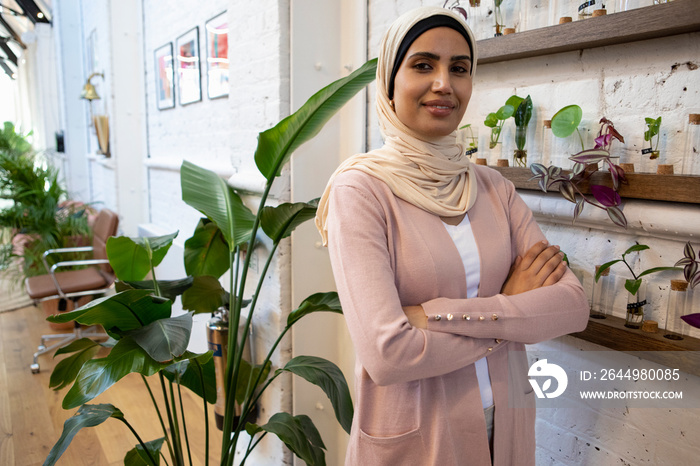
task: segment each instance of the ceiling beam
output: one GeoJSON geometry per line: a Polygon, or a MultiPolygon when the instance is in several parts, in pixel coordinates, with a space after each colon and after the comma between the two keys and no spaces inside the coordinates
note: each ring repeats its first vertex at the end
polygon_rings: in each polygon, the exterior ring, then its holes
{"type": "Polygon", "coordinates": [[[12,79],[14,80],[15,79],[14,74],[15,74],[11,69],[6,63],[4,58],[0,57],[0,68],[4,70],[7,75],[12,79]]]}
{"type": "Polygon", "coordinates": [[[9,37],[0,37],[0,49],[5,53],[8,60],[12,62],[16,66],[18,66],[18,59],[12,50],[7,44],[9,37]]]}
{"type": "Polygon", "coordinates": [[[4,18],[0,14],[0,26],[1,26],[8,32],[15,42],[17,42],[22,48],[23,49],[27,49],[26,45],[22,42],[21,38],[11,26],[6,22],[4,18]]]}
{"type": "Polygon", "coordinates": [[[35,24],[39,22],[44,23],[51,23],[46,16],[41,10],[34,0],[15,0],[16,2],[22,9],[33,24],[35,24]]]}

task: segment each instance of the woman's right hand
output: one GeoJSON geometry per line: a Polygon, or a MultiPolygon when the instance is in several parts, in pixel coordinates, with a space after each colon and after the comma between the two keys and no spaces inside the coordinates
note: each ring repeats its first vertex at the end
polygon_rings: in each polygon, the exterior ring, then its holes
{"type": "Polygon", "coordinates": [[[506,295],[514,295],[557,283],[563,277],[567,266],[563,259],[563,255],[558,246],[550,246],[546,240],[537,243],[528,250],[523,257],[517,256],[510,270],[509,275],[500,292],[506,295]]]}

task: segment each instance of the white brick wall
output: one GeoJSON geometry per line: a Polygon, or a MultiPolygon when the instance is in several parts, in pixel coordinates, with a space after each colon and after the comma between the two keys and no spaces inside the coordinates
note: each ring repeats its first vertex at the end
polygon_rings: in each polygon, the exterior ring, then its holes
{"type": "MultiPolygon", "coordinates": [[[[688,113],[700,112],[700,69],[700,34],[694,33],[641,42],[480,66],[476,75],[473,94],[464,122],[480,127],[480,139],[489,137],[483,126],[484,116],[502,106],[511,94],[531,95],[535,106],[529,136],[531,153],[540,150],[541,121],[566,105],[576,103],[582,107],[590,141],[598,129],[597,122],[602,115],[611,119],[626,141],[625,146],[617,145],[622,161],[638,154],[643,141],[644,117],[662,116],[662,147],[678,171],[688,113]]],[[[537,411],[538,465],[585,464],[593,465],[644,464],[690,464],[698,457],[698,448],[687,439],[698,428],[697,410],[620,408],[611,410],[562,409],[537,411]]],[[[593,266],[616,258],[636,240],[653,248],[641,253],[642,266],[636,265],[638,271],[651,267],[671,265],[682,256],[683,244],[692,238],[699,247],[700,226],[692,235],[685,229],[672,230],[681,218],[693,225],[700,225],[697,206],[677,205],[665,212],[665,203],[628,202],[630,212],[642,212],[639,224],[626,231],[614,227],[590,206],[586,207],[590,220],[582,219],[577,226],[571,226],[568,212],[573,212],[573,204],[528,192],[527,199],[548,239],[568,253],[575,271],[584,278],[584,286],[591,287],[593,266]],[[644,218],[644,206],[652,206],[655,218],[644,218]],[[538,213],[537,209],[544,200],[549,211],[538,213]],[[563,216],[547,214],[554,211],[567,213],[563,216]]],[[[421,5],[442,5],[442,1],[369,0],[369,56],[376,56],[381,35],[397,15],[421,5]]],[[[667,304],[669,278],[681,278],[672,272],[650,276],[647,292],[652,301],[653,315],[663,325],[667,304]]],[[[564,337],[555,341],[533,346],[532,351],[557,349],[561,351],[598,350],[605,349],[571,337],[564,337]]],[[[374,109],[370,108],[369,142],[371,147],[378,147],[381,143],[374,109]]],[[[623,316],[626,300],[622,291],[615,299],[615,315],[623,316]]],[[[513,153],[512,133],[506,125],[503,154],[513,153]]],[[[699,378],[686,375],[690,392],[700,388],[699,378]]],[[[614,267],[612,273],[626,279],[625,270],[614,267]]],[[[655,170],[651,162],[645,161],[640,171],[655,170]]],[[[575,357],[570,360],[573,368],[576,363],[575,357]]]]}

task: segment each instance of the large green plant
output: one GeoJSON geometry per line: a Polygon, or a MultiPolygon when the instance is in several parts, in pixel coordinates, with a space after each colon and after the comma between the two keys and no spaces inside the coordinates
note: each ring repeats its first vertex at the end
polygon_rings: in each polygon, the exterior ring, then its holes
{"type": "Polygon", "coordinates": [[[342,312],[336,292],[318,293],[307,298],[288,317],[285,327],[260,364],[243,359],[243,350],[265,277],[278,245],[299,225],[315,216],[317,201],[267,206],[268,195],[275,180],[295,149],[316,135],[322,127],[349,99],[373,80],[376,72],[376,60],[372,60],[350,75],[331,84],[314,95],[296,112],[260,135],[254,161],[267,181],[257,211],[253,212],[243,203],[239,193],[214,173],[185,161],[181,168],[181,186],[184,201],[205,215],[185,244],[185,265],[189,278],[175,281],[157,281],[154,269],[164,257],[176,234],[153,238],[111,238],[107,246],[108,256],[117,276],[128,289],[89,304],[75,311],[50,318],[54,322],[75,321],[84,324],[101,324],[114,339],[106,346],[113,346],[107,357],[94,358],[102,345],[83,338],[58,351],[72,355],[57,363],[50,384],[57,389],[73,384],[62,402],[65,409],[81,407],[65,424],[63,433],[44,464],[54,464],[80,428],[99,424],[110,418],[121,420],[134,432],[139,444],[124,457],[127,465],[159,464],[162,445],[167,445],[172,465],[184,465],[190,453],[180,391],[183,385],[203,398],[205,424],[208,416],[207,404],[216,400],[212,353],[192,354],[186,350],[191,330],[193,313],[212,311],[223,305],[229,309],[230,329],[238,329],[243,308],[248,305],[246,329],[239,340],[237,331],[229,331],[225,378],[226,408],[223,423],[221,465],[232,465],[236,454],[235,446],[244,430],[251,438],[238,461],[242,465],[266,433],[273,433],[307,464],[325,465],[324,446],[320,435],[308,416],[276,413],[263,426],[246,421],[262,394],[279,375],[289,371],[322,388],[331,400],[337,420],[349,433],[353,410],[347,383],[340,369],[332,363],[319,357],[297,356],[284,366],[273,371],[271,359],[280,341],[299,319],[314,312],[342,312]],[[158,411],[163,431],[163,438],[143,441],[128,423],[121,411],[114,406],[85,404],[132,371],[141,374],[154,405],[159,408],[145,378],[158,373],[166,416],[158,411]],[[263,232],[273,244],[252,295],[244,297],[253,253],[263,232]],[[179,316],[171,315],[172,299],[180,294],[187,313],[179,316]],[[227,269],[231,271],[228,292],[218,282],[227,269]],[[235,403],[242,407],[242,414],[236,416],[235,403]],[[152,273],[152,281],[142,281],[148,272],[152,273]]]}
{"type": "Polygon", "coordinates": [[[13,124],[6,121],[0,133],[0,198],[6,201],[4,206],[0,206],[0,227],[6,230],[0,245],[4,253],[0,257],[0,269],[7,268],[16,256],[16,251],[13,251],[18,235],[22,235],[24,244],[20,255],[22,260],[22,276],[30,276],[47,273],[40,258],[45,250],[52,248],[70,246],[76,237],[89,238],[86,207],[81,204],[67,202],[67,193],[60,183],[57,169],[45,163],[40,163],[26,135],[17,132],[13,124]]]}

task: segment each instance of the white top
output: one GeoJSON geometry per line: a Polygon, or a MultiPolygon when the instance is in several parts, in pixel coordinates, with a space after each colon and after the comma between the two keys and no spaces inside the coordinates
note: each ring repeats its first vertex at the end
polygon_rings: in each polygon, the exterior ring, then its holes
{"type": "MultiPolygon", "coordinates": [[[[465,270],[467,286],[467,298],[473,298],[477,296],[478,292],[480,276],[480,258],[468,215],[468,213],[459,225],[450,225],[443,222],[447,231],[453,240],[462,260],[465,270]]],[[[475,365],[482,401],[482,405],[484,409],[493,405],[493,396],[486,357],[476,360],[475,365]]]]}

